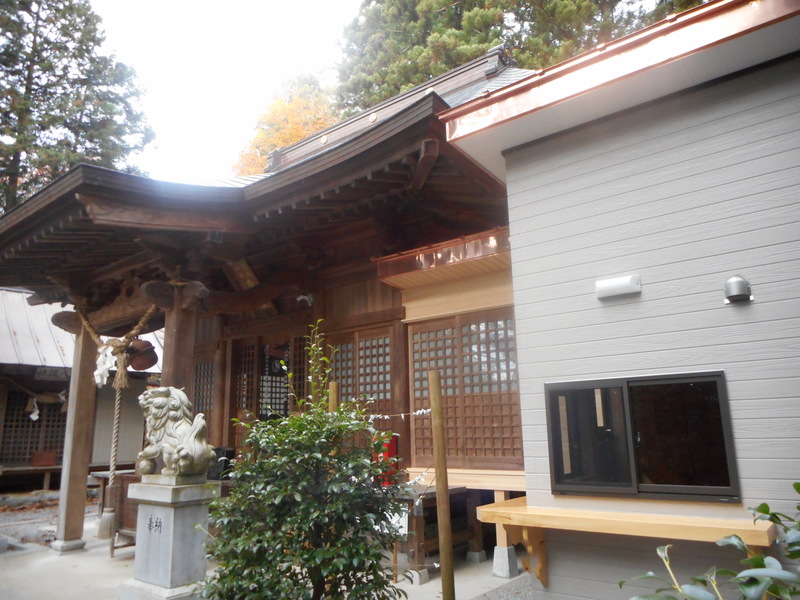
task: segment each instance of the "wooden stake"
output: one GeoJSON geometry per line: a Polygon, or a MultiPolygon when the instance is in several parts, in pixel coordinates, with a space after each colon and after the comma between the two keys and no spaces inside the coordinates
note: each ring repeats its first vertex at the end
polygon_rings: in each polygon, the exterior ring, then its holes
{"type": "Polygon", "coordinates": [[[452,532],[449,499],[449,489],[447,469],[447,449],[443,413],[441,383],[441,377],[440,372],[431,370],[428,377],[432,421],[434,460],[436,479],[437,513],[439,548],[443,600],[455,600],[452,532]]]}
{"type": "Polygon", "coordinates": [[[339,406],[339,382],[329,381],[329,412],[333,412],[337,410],[339,406]]]}

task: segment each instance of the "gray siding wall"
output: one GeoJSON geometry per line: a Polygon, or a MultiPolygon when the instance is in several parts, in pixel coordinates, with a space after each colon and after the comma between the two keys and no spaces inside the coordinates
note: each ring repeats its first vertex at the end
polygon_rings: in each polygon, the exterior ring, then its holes
{"type": "MultiPolygon", "coordinates": [[[[790,484],[800,479],[800,59],[796,58],[668,99],[507,153],[507,163],[515,305],[520,350],[519,363],[528,502],[536,505],[748,518],[747,508],[763,501],[793,512],[796,496],[790,484]],[[551,495],[544,400],[544,382],[702,371],[723,370],[727,378],[743,504],[730,506],[711,503],[555,496],[551,495]],[[601,301],[595,298],[595,280],[639,273],[643,288],[642,295],[601,301]],[[754,303],[724,305],[722,289],[727,278],[740,273],[753,285],[754,303]]],[[[664,541],[583,536],[577,544],[575,534],[548,532],[552,580],[547,597],[628,598],[633,594],[615,590],[617,579],[660,566],[653,550],[664,541]],[[580,571],[573,583],[558,574],[580,571]],[[600,564],[604,567],[584,570],[584,562],[600,564]]],[[[676,543],[697,555],[702,544],[676,543]]],[[[693,572],[702,572],[712,562],[695,561],[693,572]]]]}
{"type": "MultiPolygon", "coordinates": [[[[131,378],[129,387],[123,391],[120,422],[119,443],[117,454],[117,463],[135,462],[137,456],[144,446],[144,417],[141,409],[138,404],[138,396],[146,390],[146,380],[138,378],[131,378]]],[[[113,374],[107,384],[97,390],[96,410],[92,456],[91,460],[92,464],[108,464],[110,459],[111,447],[113,433],[113,420],[115,397],[115,391],[112,386],[113,374]]]]}

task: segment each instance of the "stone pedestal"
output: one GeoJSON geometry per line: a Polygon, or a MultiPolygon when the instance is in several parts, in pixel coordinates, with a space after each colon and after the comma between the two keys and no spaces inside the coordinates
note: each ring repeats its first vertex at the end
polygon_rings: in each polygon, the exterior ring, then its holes
{"type": "Polygon", "coordinates": [[[498,577],[507,578],[514,578],[519,574],[519,570],[517,560],[516,550],[514,546],[505,547],[497,546],[494,548],[493,563],[493,575],[498,577]]]}
{"type": "Polygon", "coordinates": [[[182,477],[168,477],[156,475],[146,475],[141,484],[132,484],[129,488],[129,497],[138,501],[138,512],[134,578],[126,582],[119,588],[118,600],[186,599],[200,597],[193,593],[194,584],[206,576],[205,542],[207,538],[208,506],[211,500],[219,494],[219,482],[206,482],[204,476],[182,477]]]}

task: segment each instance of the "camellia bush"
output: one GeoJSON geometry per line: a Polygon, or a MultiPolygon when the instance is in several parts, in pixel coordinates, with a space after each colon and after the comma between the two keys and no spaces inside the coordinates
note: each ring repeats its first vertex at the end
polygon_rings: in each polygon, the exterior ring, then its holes
{"type": "Polygon", "coordinates": [[[264,422],[238,423],[249,430],[245,453],[233,463],[230,496],[215,501],[210,509],[213,537],[208,553],[219,567],[199,588],[204,597],[223,600],[256,599],[308,600],[327,599],[369,600],[405,597],[392,583],[392,574],[385,569],[386,557],[400,537],[394,521],[408,509],[403,499],[404,487],[399,483],[395,459],[385,456],[384,448],[393,434],[375,429],[362,403],[345,400],[337,410],[328,410],[327,380],[330,371],[317,324],[308,338],[310,397],[298,401],[301,411],[284,418],[264,422]]]}
{"type": "MultiPolygon", "coordinates": [[[[758,554],[752,555],[749,548],[739,536],[733,535],[717,541],[718,546],[733,546],[747,555],[741,562],[746,568],[738,572],[728,569],[710,568],[705,574],[692,578],[691,583],[680,584],[671,567],[669,553],[670,546],[658,547],[657,552],[667,570],[668,578],[661,577],[652,572],[627,580],[619,582],[620,587],[632,581],[653,580],[663,584],[652,594],[637,596],[631,600],[723,600],[728,597],[743,600],[767,600],[774,599],[789,600],[800,597],[800,575],[785,568],[777,558],[758,554]]],[[[766,520],[776,524],[779,530],[779,543],[784,546],[786,558],[795,561],[800,559],[800,503],[796,507],[798,512],[794,516],[772,511],[767,503],[763,503],[752,510],[755,520],[766,520]]],[[[800,495],[800,483],[794,483],[794,490],[800,495]]]]}

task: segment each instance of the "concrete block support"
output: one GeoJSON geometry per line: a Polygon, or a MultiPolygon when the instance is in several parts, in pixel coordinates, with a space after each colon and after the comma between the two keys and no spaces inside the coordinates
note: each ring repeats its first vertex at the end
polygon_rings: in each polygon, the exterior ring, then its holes
{"type": "Polygon", "coordinates": [[[519,569],[517,559],[516,550],[514,546],[503,547],[498,545],[494,549],[492,574],[497,577],[508,578],[515,578],[519,573],[519,569]]]}
{"type": "Polygon", "coordinates": [[[160,476],[144,476],[142,484],[132,484],[129,489],[129,498],[139,501],[138,510],[136,552],[134,571],[134,579],[125,582],[118,591],[118,600],[171,600],[196,598],[192,590],[194,583],[204,578],[206,573],[205,545],[208,516],[208,506],[211,500],[219,494],[219,484],[215,482],[189,483],[181,478],[172,478],[169,484],[149,482],[167,479],[160,476]]]}

